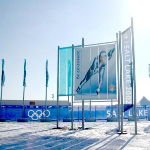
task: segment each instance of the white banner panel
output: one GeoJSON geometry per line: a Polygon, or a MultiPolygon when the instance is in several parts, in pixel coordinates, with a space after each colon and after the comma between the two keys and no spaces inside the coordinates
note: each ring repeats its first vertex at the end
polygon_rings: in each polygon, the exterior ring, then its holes
{"type": "Polygon", "coordinates": [[[132,57],[133,59],[132,52],[131,37],[132,33],[131,32],[131,28],[129,28],[123,32],[122,35],[122,50],[123,66],[123,87],[124,91],[123,94],[124,104],[130,104],[134,103],[132,101],[132,89],[133,85],[132,87],[133,80],[132,75],[133,77],[132,72],[132,57]]]}
{"type": "Polygon", "coordinates": [[[100,45],[96,46],[81,48],[76,48],[75,51],[75,86],[74,88],[75,100],[100,100],[115,99],[116,97],[116,54],[115,45],[114,43],[112,44],[100,45]]]}

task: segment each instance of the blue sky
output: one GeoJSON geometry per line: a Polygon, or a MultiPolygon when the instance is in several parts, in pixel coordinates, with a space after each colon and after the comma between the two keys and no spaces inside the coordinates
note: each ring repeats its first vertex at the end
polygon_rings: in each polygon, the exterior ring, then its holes
{"type": "Polygon", "coordinates": [[[85,44],[113,41],[116,39],[116,32],[125,30],[126,28],[130,26],[130,19],[133,15],[134,19],[135,43],[136,66],[137,86],[137,100],[139,100],[143,95],[150,99],[150,80],[148,76],[148,65],[150,62],[149,40],[150,30],[150,21],[148,15],[150,12],[147,7],[149,3],[148,0],[140,0],[138,1],[132,0],[69,0],[4,0],[0,0],[0,59],[5,58],[5,69],[6,79],[3,94],[3,99],[22,99],[23,68],[24,58],[27,58],[27,83],[25,99],[31,99],[33,100],[45,98],[45,62],[47,58],[49,61],[49,76],[48,99],[50,99],[50,94],[54,93],[56,99],[57,71],[57,45],[61,47],[81,43],[81,38],[85,37],[85,44]]]}

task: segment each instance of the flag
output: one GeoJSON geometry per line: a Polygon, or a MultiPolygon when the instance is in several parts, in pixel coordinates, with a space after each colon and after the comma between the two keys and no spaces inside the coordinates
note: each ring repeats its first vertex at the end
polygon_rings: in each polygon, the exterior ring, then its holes
{"type": "Polygon", "coordinates": [[[1,82],[1,86],[4,86],[5,79],[4,68],[4,62],[5,64],[4,59],[2,59],[2,69],[1,82]]]}
{"type": "Polygon", "coordinates": [[[23,86],[26,87],[26,58],[24,61],[24,75],[23,82],[23,86]]]}
{"type": "Polygon", "coordinates": [[[46,87],[48,87],[49,74],[48,71],[48,60],[46,60],[46,87]]]}

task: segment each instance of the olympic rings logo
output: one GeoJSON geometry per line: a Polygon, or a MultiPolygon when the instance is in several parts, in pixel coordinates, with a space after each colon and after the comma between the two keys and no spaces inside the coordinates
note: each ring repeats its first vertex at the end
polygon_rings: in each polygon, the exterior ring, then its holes
{"type": "Polygon", "coordinates": [[[44,117],[49,117],[50,115],[50,111],[48,110],[43,110],[45,111],[39,110],[35,110],[37,111],[31,110],[29,110],[28,113],[28,118],[29,116],[32,120],[36,120],[41,119],[42,115],[44,117]]]}

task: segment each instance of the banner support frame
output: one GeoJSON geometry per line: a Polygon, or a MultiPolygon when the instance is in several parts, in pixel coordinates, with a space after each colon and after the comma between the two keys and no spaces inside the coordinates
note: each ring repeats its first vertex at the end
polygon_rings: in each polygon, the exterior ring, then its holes
{"type": "Polygon", "coordinates": [[[134,82],[133,86],[134,84],[133,88],[134,86],[133,92],[134,90],[134,113],[135,127],[135,135],[137,135],[137,120],[136,105],[136,81],[135,66],[135,56],[134,41],[134,35],[133,22],[133,18],[131,18],[131,27],[132,31],[131,29],[132,35],[132,47],[133,61],[133,76],[134,80],[133,84],[134,82]]]}
{"type": "MultiPolygon", "coordinates": [[[[86,129],[84,127],[84,100],[82,98],[82,130],[86,129]]],[[[84,48],[84,38],[82,38],[82,48],[84,48]]]]}
{"type": "Polygon", "coordinates": [[[25,104],[24,100],[25,96],[25,86],[23,86],[23,107],[22,118],[26,117],[25,116],[25,104]]]}
{"type": "Polygon", "coordinates": [[[2,94],[3,90],[3,87],[1,83],[1,93],[0,104],[0,108],[2,104],[2,100],[3,92],[2,94]]]}
{"type": "Polygon", "coordinates": [[[124,133],[123,128],[123,118],[124,120],[123,115],[123,91],[122,87],[123,89],[122,82],[122,60],[121,47],[121,31],[119,31],[119,47],[120,61],[120,84],[119,82],[120,86],[120,94],[121,102],[120,100],[121,104],[121,108],[120,106],[121,110],[121,134],[123,134],[124,133]]]}
{"type": "Polygon", "coordinates": [[[120,102],[120,80],[119,75],[120,77],[120,71],[119,66],[120,68],[120,63],[119,59],[120,53],[118,52],[120,52],[118,38],[118,33],[116,33],[117,49],[117,71],[118,85],[117,83],[118,89],[118,130],[120,133],[120,125],[121,127],[120,122],[120,116],[121,112],[120,105],[121,107],[120,102]]]}
{"type": "Polygon", "coordinates": [[[71,128],[73,131],[73,124],[74,120],[73,111],[74,113],[73,106],[74,106],[73,103],[73,86],[74,72],[74,46],[72,43],[72,97],[71,95],[72,100],[71,98],[72,102],[71,101],[72,105],[71,103],[72,107],[71,112],[71,128]]]}
{"type": "Polygon", "coordinates": [[[58,54],[57,58],[58,56],[57,67],[57,123],[56,127],[58,130],[59,126],[59,107],[58,109],[59,105],[59,45],[58,48],[58,52],[57,56],[58,54]]]}

